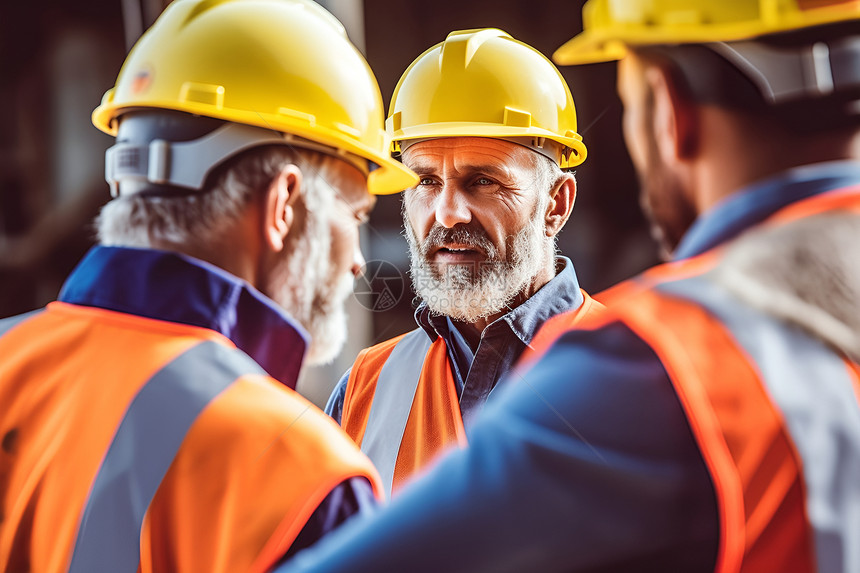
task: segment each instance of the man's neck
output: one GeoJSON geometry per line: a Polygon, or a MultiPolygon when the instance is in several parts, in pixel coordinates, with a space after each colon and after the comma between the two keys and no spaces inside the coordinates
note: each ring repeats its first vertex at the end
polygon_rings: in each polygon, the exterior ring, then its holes
{"type": "Polygon", "coordinates": [[[844,159],[860,160],[860,133],[847,131],[841,134],[802,134],[774,128],[771,124],[752,115],[728,111],[715,106],[703,106],[700,110],[703,138],[700,144],[700,158],[692,170],[692,184],[696,191],[696,206],[700,215],[746,186],[798,166],[844,159]]]}

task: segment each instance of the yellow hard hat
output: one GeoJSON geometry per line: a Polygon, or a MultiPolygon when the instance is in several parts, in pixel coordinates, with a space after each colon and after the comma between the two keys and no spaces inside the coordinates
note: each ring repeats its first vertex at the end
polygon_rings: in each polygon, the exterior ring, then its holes
{"type": "Polygon", "coordinates": [[[627,46],[643,46],[661,44],[728,42],[750,39],[765,35],[844,21],[860,19],[860,0],[588,0],[583,7],[583,31],[563,45],[553,54],[554,61],[561,65],[581,64],[617,60],[625,55],[627,46]]]}
{"type": "Polygon", "coordinates": [[[549,156],[563,168],[575,167],[585,160],[587,151],[578,132],[574,103],[568,86],[555,66],[540,52],[497,29],[477,29],[451,32],[445,41],[428,49],[409,66],[399,81],[392,96],[386,128],[393,141],[392,153],[399,153],[403,142],[420,139],[470,136],[509,139],[530,147],[549,156]],[[551,153],[547,140],[562,144],[551,153]]]}
{"type": "Polygon", "coordinates": [[[115,87],[108,91],[91,117],[96,128],[116,136],[117,118],[128,111],[155,108],[180,111],[298,136],[289,143],[301,146],[297,141],[306,140],[336,155],[358,157],[372,163],[368,178],[369,192],[376,194],[393,193],[416,184],[417,177],[389,154],[390,141],[383,129],[384,110],[378,84],[365,59],[349,41],[339,20],[310,0],[178,0],[173,2],[133,48],[120,71],[115,87]]]}

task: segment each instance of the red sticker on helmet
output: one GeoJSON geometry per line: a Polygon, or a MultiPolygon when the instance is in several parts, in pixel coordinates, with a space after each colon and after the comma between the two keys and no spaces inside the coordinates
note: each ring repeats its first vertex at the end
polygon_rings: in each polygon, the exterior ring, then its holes
{"type": "Polygon", "coordinates": [[[145,91],[151,85],[152,75],[151,71],[148,69],[144,69],[137,72],[133,78],[131,85],[132,94],[137,95],[145,91]]]}

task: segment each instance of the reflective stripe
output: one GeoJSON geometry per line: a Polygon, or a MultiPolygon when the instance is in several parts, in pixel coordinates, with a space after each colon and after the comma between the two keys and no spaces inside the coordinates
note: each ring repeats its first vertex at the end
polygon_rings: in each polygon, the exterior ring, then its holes
{"type": "Polygon", "coordinates": [[[801,457],[808,517],[813,530],[817,568],[820,573],[840,573],[860,570],[860,438],[860,408],[850,374],[842,358],[822,342],[799,329],[741,303],[705,277],[697,277],[660,285],[656,290],[701,304],[727,327],[740,345],[755,362],[772,399],[782,413],[789,434],[801,457]]]}
{"type": "Polygon", "coordinates": [[[36,309],[38,310],[31,311],[24,314],[18,315],[0,320],[0,337],[4,336],[8,332],[13,328],[18,325],[40,313],[44,312],[44,309],[36,309]]]}
{"type": "Polygon", "coordinates": [[[400,447],[414,398],[421,376],[425,360],[432,343],[428,335],[421,329],[416,329],[404,336],[395,346],[382,368],[377,382],[365,432],[360,448],[371,460],[377,468],[381,476],[386,496],[390,498],[393,482],[395,467],[400,447]]]}
{"type": "Polygon", "coordinates": [[[211,341],[205,341],[188,350],[161,369],[142,387],[130,404],[100,467],[86,504],[75,544],[69,572],[78,573],[106,571],[135,573],[140,562],[139,541],[143,518],[162,480],[173,461],[189,429],[198,416],[213,399],[242,375],[263,372],[259,366],[243,353],[211,341]]]}

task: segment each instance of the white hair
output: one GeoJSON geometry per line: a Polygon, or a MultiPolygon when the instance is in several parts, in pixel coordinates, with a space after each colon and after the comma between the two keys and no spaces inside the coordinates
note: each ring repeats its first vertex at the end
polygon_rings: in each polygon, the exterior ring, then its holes
{"type": "Polygon", "coordinates": [[[267,278],[258,287],[284,309],[307,330],[311,337],[306,363],[317,364],[329,362],[340,352],[347,335],[344,302],[353,289],[351,274],[338,276],[331,258],[331,224],[335,216],[336,190],[343,186],[342,170],[335,169],[335,157],[301,149],[269,146],[251,150],[232,160],[212,175],[205,191],[172,196],[123,195],[104,206],[98,219],[99,238],[102,244],[145,248],[163,242],[182,247],[200,246],[211,249],[223,241],[224,230],[243,213],[256,194],[264,192],[286,164],[295,164],[302,170],[302,193],[298,200],[305,205],[305,216],[297,220],[296,232],[291,234],[280,262],[272,267],[267,278]]]}
{"type": "MultiPolygon", "coordinates": [[[[573,173],[562,171],[560,167],[552,160],[540,154],[535,153],[535,186],[539,191],[536,212],[545,215],[551,198],[552,191],[558,188],[563,179],[574,179],[573,173]]],[[[558,232],[551,239],[554,254],[558,252],[557,244],[558,240],[558,232]]]]}
{"type": "Polygon", "coordinates": [[[119,197],[107,203],[102,209],[96,221],[99,242],[104,245],[148,248],[163,242],[181,246],[218,244],[223,238],[224,229],[239,218],[256,193],[265,191],[285,164],[295,164],[303,171],[303,200],[310,209],[320,200],[320,193],[333,194],[338,184],[336,170],[332,168],[335,158],[317,152],[282,146],[267,146],[250,150],[230,160],[222,167],[215,169],[203,191],[172,195],[155,195],[135,194],[119,197]]]}

